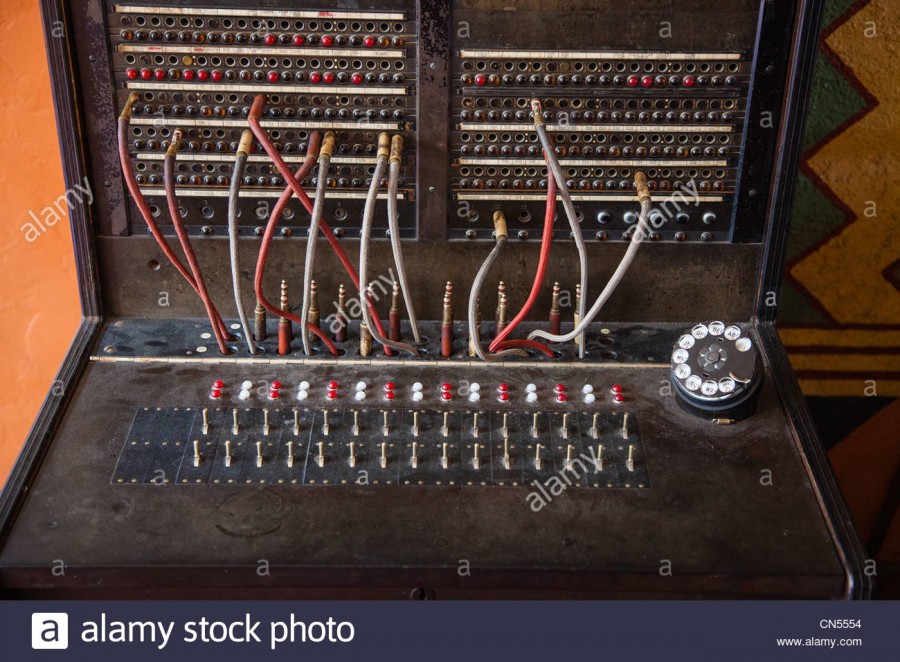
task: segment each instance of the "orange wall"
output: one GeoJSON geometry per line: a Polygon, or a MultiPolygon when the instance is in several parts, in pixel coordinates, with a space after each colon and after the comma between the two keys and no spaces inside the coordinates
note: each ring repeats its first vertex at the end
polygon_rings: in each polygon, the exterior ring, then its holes
{"type": "Polygon", "coordinates": [[[77,328],[80,315],[70,231],[65,217],[29,243],[21,227],[30,221],[30,211],[38,215],[65,193],[38,4],[37,0],[1,0],[0,11],[0,137],[7,156],[0,165],[0,202],[4,221],[0,226],[0,319],[2,323],[2,360],[5,388],[0,404],[0,485],[5,480],[77,328]]]}

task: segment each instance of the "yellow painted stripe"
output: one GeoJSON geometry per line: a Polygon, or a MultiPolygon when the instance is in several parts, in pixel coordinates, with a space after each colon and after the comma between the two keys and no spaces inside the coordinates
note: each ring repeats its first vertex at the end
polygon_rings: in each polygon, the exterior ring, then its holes
{"type": "Polygon", "coordinates": [[[900,355],[854,354],[815,354],[793,353],[789,352],[789,358],[795,371],[840,371],[851,372],[870,371],[874,373],[893,372],[900,371],[900,355]]]}
{"type": "Polygon", "coordinates": [[[852,397],[879,396],[896,397],[900,396],[900,381],[894,380],[875,380],[874,384],[860,379],[851,379],[847,380],[841,379],[800,379],[799,384],[804,395],[809,396],[833,396],[852,397]]]}
{"type": "Polygon", "coordinates": [[[895,347],[900,346],[900,330],[837,329],[789,328],[778,327],[778,332],[785,346],[789,348],[793,346],[850,347],[895,347]]]}

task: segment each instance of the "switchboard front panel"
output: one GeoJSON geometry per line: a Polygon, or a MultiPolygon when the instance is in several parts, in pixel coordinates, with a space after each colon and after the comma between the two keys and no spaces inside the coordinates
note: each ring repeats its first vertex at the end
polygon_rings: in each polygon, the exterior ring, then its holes
{"type": "Polygon", "coordinates": [[[494,0],[172,1],[43,0],[46,25],[66,25],[66,40],[48,40],[67,179],[91,185],[92,203],[72,209],[85,322],[63,371],[64,397],[49,400],[0,505],[0,587],[18,595],[146,595],[322,597],[863,597],[868,591],[857,543],[776,336],[766,294],[777,287],[819,8],[813,3],[742,0],[662,2],[494,0]],[[62,576],[45,570],[59,557],[71,569],[62,576]],[[260,557],[272,564],[271,578],[252,571],[260,557]],[[471,562],[472,574],[457,574],[459,558],[471,562]]]}

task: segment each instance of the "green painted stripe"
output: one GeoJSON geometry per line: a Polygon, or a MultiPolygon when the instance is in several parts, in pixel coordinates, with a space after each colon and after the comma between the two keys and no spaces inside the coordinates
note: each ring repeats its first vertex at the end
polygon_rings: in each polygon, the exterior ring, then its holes
{"type": "Polygon", "coordinates": [[[848,119],[865,107],[865,102],[850,83],[831,64],[823,55],[819,54],[816,60],[810,100],[810,105],[802,148],[806,152],[848,119]]]}

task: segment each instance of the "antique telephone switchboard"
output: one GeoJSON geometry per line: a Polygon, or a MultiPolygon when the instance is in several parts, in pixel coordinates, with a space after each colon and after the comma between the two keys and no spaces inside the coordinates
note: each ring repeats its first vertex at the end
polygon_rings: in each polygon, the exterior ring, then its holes
{"type": "Polygon", "coordinates": [[[47,39],[66,180],[90,183],[94,203],[71,210],[84,320],[60,376],[66,395],[48,397],[1,501],[0,586],[11,595],[342,597],[867,597],[862,554],[778,339],[765,294],[778,286],[821,3],[801,0],[658,1],[402,0],[311,2],[42,0],[46,27],[64,25],[65,39],[47,39]],[[270,575],[255,572],[259,558],[272,565],[270,575]]]}

